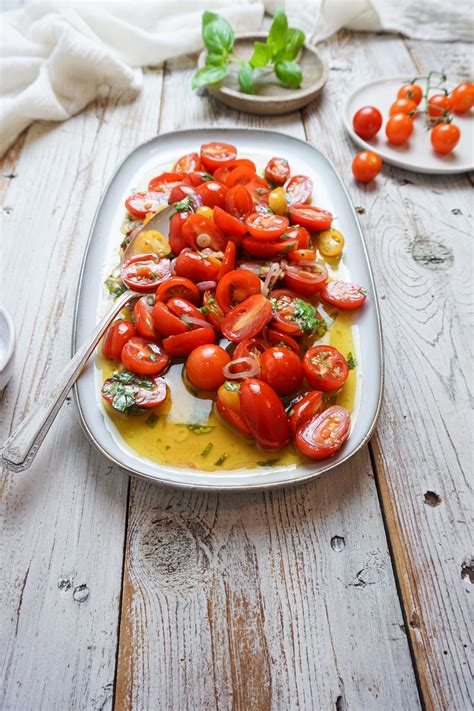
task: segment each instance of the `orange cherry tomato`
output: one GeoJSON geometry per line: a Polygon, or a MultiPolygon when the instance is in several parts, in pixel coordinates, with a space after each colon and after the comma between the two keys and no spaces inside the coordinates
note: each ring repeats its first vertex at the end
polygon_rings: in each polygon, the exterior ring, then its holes
{"type": "Polygon", "coordinates": [[[182,357],[188,355],[193,350],[199,346],[211,343],[214,343],[216,335],[214,330],[211,326],[194,329],[180,334],[169,336],[163,340],[163,346],[170,355],[177,357],[182,357]]]}
{"type": "Polygon", "coordinates": [[[302,424],[321,412],[324,405],[324,393],[321,391],[315,390],[308,393],[293,406],[290,418],[290,429],[295,436],[297,431],[302,424]]]}
{"type": "Polygon", "coordinates": [[[353,129],[356,134],[365,140],[371,140],[378,132],[382,125],[382,115],[377,108],[370,106],[365,106],[360,109],[354,114],[353,121],[353,129]]]}
{"type": "Polygon", "coordinates": [[[283,185],[290,176],[290,169],[287,159],[280,157],[273,157],[267,164],[265,170],[265,176],[268,181],[278,185],[283,185]]]}
{"type": "Polygon", "coordinates": [[[423,95],[423,91],[421,87],[415,84],[404,84],[399,90],[397,96],[398,99],[410,99],[418,106],[422,99],[423,95]]]}
{"type": "Polygon", "coordinates": [[[206,344],[196,347],[190,354],[186,362],[186,374],[191,384],[196,388],[208,391],[217,390],[227,380],[223,374],[223,369],[231,360],[230,355],[220,346],[213,344],[206,344]]]}
{"type": "Polygon", "coordinates": [[[451,110],[456,114],[461,114],[470,110],[474,104],[474,83],[462,83],[455,88],[450,94],[451,110]]]}
{"type": "Polygon", "coordinates": [[[198,287],[190,280],[184,277],[175,276],[170,278],[159,286],[156,293],[156,301],[166,302],[175,297],[182,297],[196,305],[200,304],[200,293],[198,287]]]}
{"type": "Polygon", "coordinates": [[[160,373],[167,367],[169,360],[169,356],[162,348],[160,344],[154,341],[140,337],[134,337],[127,342],[122,349],[121,360],[126,369],[139,375],[151,375],[160,373]]]}
{"type": "Polygon", "coordinates": [[[318,345],[310,348],[305,354],[303,362],[304,371],[306,379],[312,388],[326,392],[331,392],[340,389],[347,379],[349,373],[347,361],[341,353],[334,347],[327,345],[318,345]]]}
{"type": "Polygon", "coordinates": [[[233,342],[239,342],[247,338],[251,338],[257,335],[266,325],[272,319],[272,306],[270,301],[262,294],[255,294],[250,296],[229,311],[225,316],[221,324],[221,330],[223,335],[229,340],[233,342]]]}
{"type": "Polygon", "coordinates": [[[323,459],[334,455],[342,446],[347,439],[350,428],[350,416],[347,410],[340,406],[331,406],[320,414],[313,416],[310,420],[303,422],[296,432],[296,443],[301,452],[307,456],[314,459],[323,459]]]}
{"type": "Polygon", "coordinates": [[[250,296],[261,293],[261,281],[257,275],[243,269],[239,269],[231,271],[224,275],[218,283],[215,294],[217,303],[221,310],[226,314],[238,304],[242,302],[250,296]]]}
{"type": "Polygon", "coordinates": [[[371,151],[360,151],[354,158],[352,164],[352,171],[356,179],[360,182],[367,183],[371,181],[380,173],[382,166],[382,161],[379,155],[371,151]]]}
{"type": "Polygon", "coordinates": [[[192,152],[181,157],[175,164],[173,169],[175,172],[179,172],[190,173],[199,170],[201,166],[201,161],[199,156],[196,152],[192,152]]]}
{"type": "Polygon", "coordinates": [[[414,118],[416,114],[417,108],[416,102],[411,99],[403,98],[399,99],[392,104],[390,108],[389,115],[391,116],[398,113],[404,113],[410,115],[414,118]]]}
{"type": "Polygon", "coordinates": [[[202,163],[207,170],[212,171],[221,167],[225,167],[229,163],[236,158],[237,152],[236,148],[233,145],[221,142],[210,142],[210,143],[202,145],[200,155],[202,163]]]}
{"type": "Polygon", "coordinates": [[[242,418],[251,431],[260,447],[267,449],[278,449],[282,447],[289,441],[290,433],[288,419],[280,399],[274,390],[266,383],[260,380],[248,378],[244,380],[240,388],[240,402],[242,418]]]}
{"type": "Polygon", "coordinates": [[[399,113],[391,116],[386,125],[386,135],[389,141],[393,145],[402,145],[407,142],[413,130],[413,120],[404,113],[399,113]]]}
{"type": "Polygon", "coordinates": [[[431,141],[434,151],[439,154],[445,154],[449,153],[454,149],[458,142],[461,134],[459,129],[455,124],[451,123],[442,122],[433,127],[431,131],[431,141]]]}
{"type": "Polygon", "coordinates": [[[105,357],[110,360],[120,361],[121,357],[121,353],[124,346],[129,340],[137,335],[137,331],[134,324],[130,321],[126,320],[119,320],[115,322],[107,329],[103,342],[102,350],[105,357]]]}
{"type": "Polygon", "coordinates": [[[319,231],[328,229],[331,225],[333,217],[329,211],[313,206],[301,204],[294,204],[289,207],[289,214],[292,222],[302,226],[312,231],[319,231]]]}
{"type": "Polygon", "coordinates": [[[445,118],[450,110],[451,104],[451,100],[449,96],[444,94],[437,94],[429,97],[428,104],[428,114],[432,122],[441,117],[445,118]]]}
{"type": "Polygon", "coordinates": [[[304,377],[303,365],[298,355],[292,350],[285,346],[277,346],[266,349],[260,358],[260,378],[274,389],[277,394],[282,397],[297,392],[301,387],[304,377]]]}

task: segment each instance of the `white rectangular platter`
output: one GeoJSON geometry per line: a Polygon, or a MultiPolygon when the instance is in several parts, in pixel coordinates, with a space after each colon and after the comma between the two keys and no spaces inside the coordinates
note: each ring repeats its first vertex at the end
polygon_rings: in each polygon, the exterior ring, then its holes
{"type": "Polygon", "coordinates": [[[334,167],[326,157],[309,143],[272,131],[249,129],[219,129],[214,128],[179,131],[160,135],[137,147],[118,167],[103,195],[94,218],[84,259],[77,293],[73,337],[73,351],[88,338],[102,309],[102,285],[106,272],[117,263],[117,247],[120,240],[120,225],[124,217],[124,200],[133,189],[165,168],[169,169],[179,156],[198,150],[202,143],[219,140],[236,145],[239,157],[248,156],[263,165],[275,154],[289,159],[293,174],[307,174],[314,182],[314,203],[332,212],[335,217],[333,225],[345,235],[344,269],[351,281],[364,286],[368,293],[367,303],[357,313],[353,330],[357,362],[357,394],[349,439],[337,455],[327,460],[311,461],[303,465],[263,467],[254,469],[222,470],[210,472],[197,469],[165,466],[140,456],[124,442],[106,414],[101,402],[97,369],[92,358],[74,389],[81,420],[85,433],[104,455],[133,474],[160,483],[188,488],[227,489],[249,489],[283,485],[298,482],[330,471],[349,458],[367,442],[374,429],[381,402],[383,378],[381,327],[374,284],[366,248],[354,209],[346,190],[334,167]]]}

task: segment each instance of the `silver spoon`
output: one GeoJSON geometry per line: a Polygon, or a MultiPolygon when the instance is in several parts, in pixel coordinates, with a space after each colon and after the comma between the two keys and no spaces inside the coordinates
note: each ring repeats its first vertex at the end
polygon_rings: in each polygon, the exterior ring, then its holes
{"type": "MultiPolygon", "coordinates": [[[[71,388],[81,373],[107,328],[116,316],[126,305],[131,300],[145,294],[128,290],[118,297],[93,332],[88,341],[80,347],[71,360],[61,373],[53,387],[43,399],[34,404],[33,412],[24,419],[4,444],[1,451],[2,463],[12,470],[18,472],[28,469],[31,465],[43,441],[71,388]]],[[[173,204],[158,213],[134,235],[123,256],[123,260],[127,259],[134,254],[133,245],[141,233],[152,229],[157,230],[167,235],[169,231],[169,219],[175,209],[173,204]]]]}

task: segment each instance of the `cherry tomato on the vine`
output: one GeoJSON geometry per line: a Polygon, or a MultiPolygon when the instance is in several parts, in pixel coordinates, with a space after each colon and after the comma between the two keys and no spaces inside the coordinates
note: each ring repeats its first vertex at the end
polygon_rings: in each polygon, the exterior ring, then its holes
{"type": "Polygon", "coordinates": [[[403,113],[399,113],[391,116],[386,125],[385,129],[387,138],[392,145],[402,145],[407,142],[413,131],[413,120],[407,115],[403,113]]]}
{"type": "Polygon", "coordinates": [[[474,83],[462,83],[453,90],[450,95],[451,110],[456,114],[460,114],[465,113],[470,110],[474,104],[474,83]]]}
{"type": "Polygon", "coordinates": [[[451,100],[449,96],[444,94],[438,94],[429,97],[428,104],[428,114],[433,124],[440,117],[446,118],[447,117],[451,107],[451,100]]]}
{"type": "Polygon", "coordinates": [[[446,154],[451,152],[455,147],[459,141],[461,133],[459,129],[455,124],[451,123],[442,122],[433,127],[431,131],[431,141],[434,151],[439,154],[446,154]]]}
{"type": "Polygon", "coordinates": [[[416,102],[411,99],[403,98],[399,99],[392,104],[390,108],[389,115],[391,116],[397,113],[404,113],[413,117],[414,118],[416,114],[417,108],[416,102]]]}
{"type": "Polygon", "coordinates": [[[399,90],[397,96],[398,99],[410,99],[418,106],[422,99],[423,95],[423,91],[421,87],[415,84],[404,84],[399,90]]]}

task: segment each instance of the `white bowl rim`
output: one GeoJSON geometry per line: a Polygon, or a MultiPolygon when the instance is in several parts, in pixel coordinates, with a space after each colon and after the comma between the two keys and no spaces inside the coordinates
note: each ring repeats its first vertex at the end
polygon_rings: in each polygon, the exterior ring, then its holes
{"type": "Polygon", "coordinates": [[[5,308],[0,305],[0,318],[4,320],[6,324],[7,328],[8,337],[6,350],[4,358],[0,357],[0,372],[3,372],[6,368],[12,357],[14,351],[15,345],[15,330],[13,322],[9,314],[5,308]]]}

